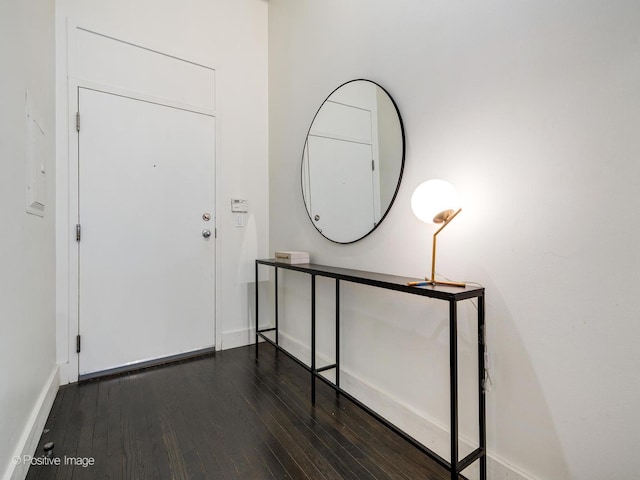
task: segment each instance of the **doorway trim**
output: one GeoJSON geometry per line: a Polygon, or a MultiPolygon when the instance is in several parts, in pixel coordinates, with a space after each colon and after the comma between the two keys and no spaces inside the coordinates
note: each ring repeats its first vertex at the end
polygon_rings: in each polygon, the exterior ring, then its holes
{"type": "MultiPolygon", "coordinates": [[[[56,189],[66,195],[57,195],[56,216],[57,259],[56,330],[57,362],[59,366],[60,385],[77,382],[79,377],[78,354],[76,350],[76,339],[79,332],[79,299],[78,294],[79,246],[76,240],[76,226],[79,212],[78,187],[79,138],[76,128],[76,113],[78,109],[78,88],[86,88],[212,116],[216,118],[214,171],[215,207],[213,227],[217,233],[219,228],[217,212],[222,204],[220,196],[221,172],[220,126],[221,120],[215,109],[215,100],[208,105],[196,105],[165,97],[119,87],[108,82],[95,81],[79,71],[78,64],[78,32],[92,34],[131,47],[211,71],[214,79],[215,69],[177,56],[155,50],[80,26],[69,19],[67,23],[67,103],[60,108],[66,108],[66,130],[67,144],[66,153],[62,154],[63,149],[58,149],[56,171],[56,189]]],[[[222,335],[220,327],[220,288],[219,275],[221,252],[221,242],[215,241],[214,341],[216,350],[221,349],[222,335]]],[[[211,86],[211,98],[215,99],[215,82],[211,86]]]]}

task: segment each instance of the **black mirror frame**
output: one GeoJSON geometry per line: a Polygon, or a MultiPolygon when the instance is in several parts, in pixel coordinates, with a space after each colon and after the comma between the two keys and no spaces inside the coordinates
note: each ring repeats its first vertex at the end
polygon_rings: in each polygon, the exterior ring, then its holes
{"type": "Polygon", "coordinates": [[[365,238],[375,231],[387,216],[395,201],[401,184],[405,164],[406,148],[406,143],[404,126],[401,114],[394,99],[386,89],[376,82],[366,79],[359,78],[351,80],[343,83],[333,90],[325,99],[317,110],[311,122],[304,141],[300,172],[300,178],[302,198],[308,217],[315,229],[326,239],[334,243],[344,245],[352,244],[365,238]],[[348,84],[363,81],[371,83],[378,87],[385,93],[392,103],[395,109],[399,123],[402,141],[402,155],[400,169],[395,190],[390,202],[385,211],[373,228],[364,235],[351,241],[345,242],[336,241],[323,234],[313,221],[304,195],[304,184],[303,180],[304,170],[304,153],[313,124],[319,112],[330,97],[339,89],[348,84]]]}

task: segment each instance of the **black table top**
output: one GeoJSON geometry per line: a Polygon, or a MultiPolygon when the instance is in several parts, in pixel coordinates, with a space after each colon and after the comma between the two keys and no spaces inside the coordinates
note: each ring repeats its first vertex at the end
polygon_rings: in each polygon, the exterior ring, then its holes
{"type": "Polygon", "coordinates": [[[418,281],[424,281],[424,279],[413,278],[380,273],[313,264],[289,264],[275,261],[275,259],[257,259],[256,263],[305,273],[373,286],[386,289],[400,291],[411,294],[446,300],[451,300],[455,301],[484,296],[484,287],[474,286],[459,287],[443,285],[409,286],[407,282],[418,281]]]}

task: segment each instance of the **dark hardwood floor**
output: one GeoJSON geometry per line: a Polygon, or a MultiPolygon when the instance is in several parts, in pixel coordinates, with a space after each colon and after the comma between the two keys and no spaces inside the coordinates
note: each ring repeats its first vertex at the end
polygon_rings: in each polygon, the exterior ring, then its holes
{"type": "Polygon", "coordinates": [[[447,472],[414,447],[379,423],[345,398],[337,397],[329,387],[317,381],[317,405],[311,406],[309,373],[269,345],[263,343],[260,347],[260,360],[256,363],[252,346],[229,350],[205,357],[142,371],[61,387],[35,454],[42,457],[44,443],[55,442],[52,458],[59,458],[62,465],[31,465],[27,479],[241,479],[364,479],[445,480],[447,472]],[[93,465],[65,465],[71,458],[93,460],[93,465]]]}

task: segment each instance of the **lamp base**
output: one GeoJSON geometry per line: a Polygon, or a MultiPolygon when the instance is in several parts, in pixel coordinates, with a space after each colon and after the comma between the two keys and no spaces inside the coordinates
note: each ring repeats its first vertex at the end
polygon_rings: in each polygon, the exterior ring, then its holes
{"type": "Polygon", "coordinates": [[[425,280],[431,285],[442,285],[459,287],[463,288],[466,287],[466,283],[460,282],[443,281],[439,280],[432,280],[425,277],[425,280]]]}

